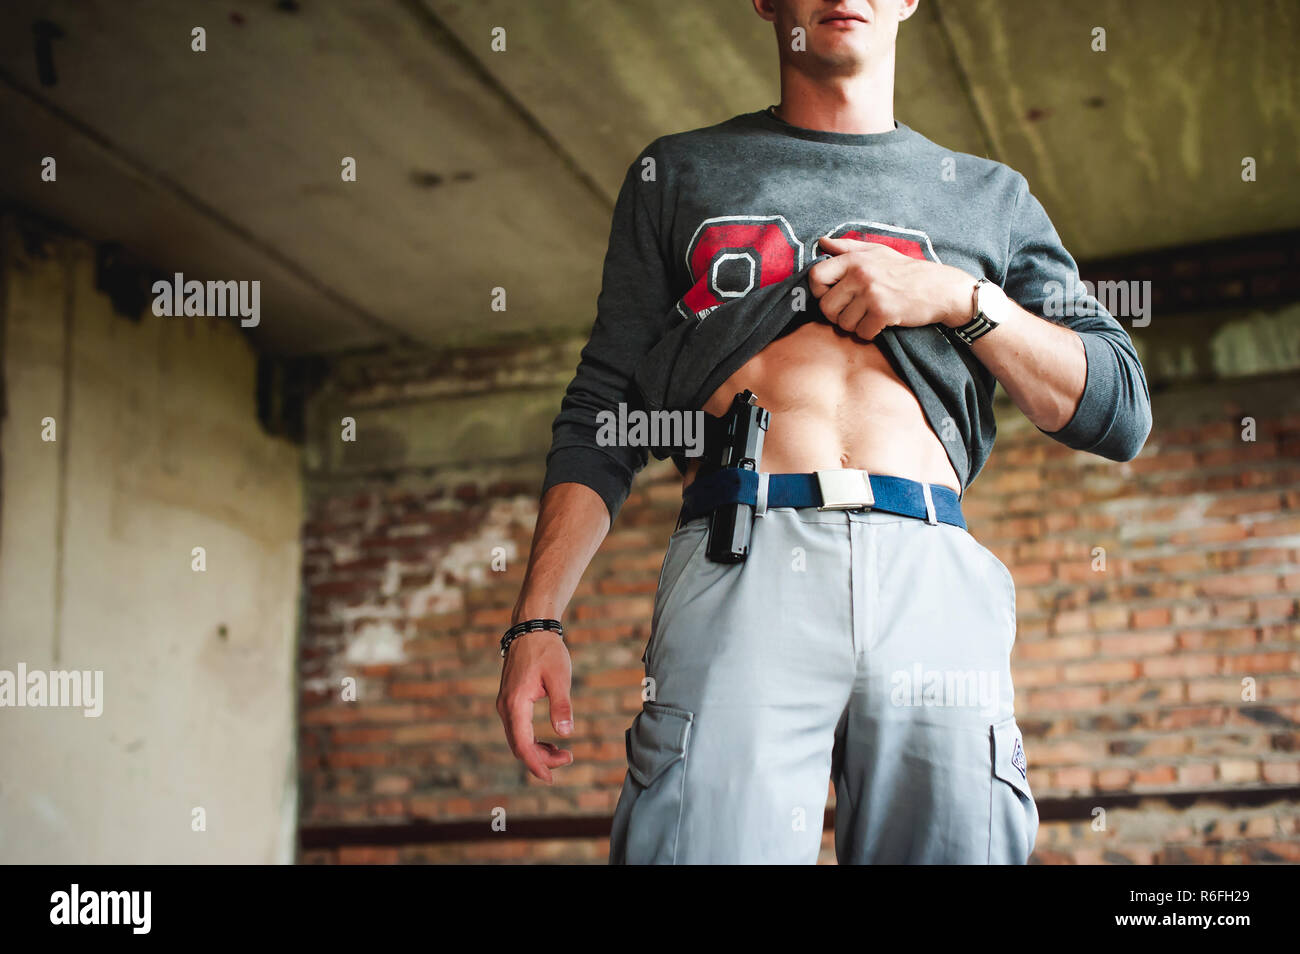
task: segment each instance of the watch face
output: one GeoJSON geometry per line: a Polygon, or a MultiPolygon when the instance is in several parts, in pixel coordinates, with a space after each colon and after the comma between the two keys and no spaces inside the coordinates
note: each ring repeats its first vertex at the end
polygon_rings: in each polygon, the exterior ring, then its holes
{"type": "Polygon", "coordinates": [[[997,324],[1002,318],[1002,306],[1006,299],[1005,294],[1001,288],[990,281],[981,284],[977,294],[977,310],[991,322],[997,324]]]}

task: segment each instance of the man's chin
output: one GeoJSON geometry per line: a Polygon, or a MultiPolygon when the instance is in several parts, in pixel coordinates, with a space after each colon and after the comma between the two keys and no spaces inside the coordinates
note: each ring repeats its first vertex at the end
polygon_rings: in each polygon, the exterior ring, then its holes
{"type": "Polygon", "coordinates": [[[825,74],[850,75],[866,70],[869,62],[868,50],[844,46],[840,46],[834,49],[819,51],[814,56],[818,72],[825,74]]]}

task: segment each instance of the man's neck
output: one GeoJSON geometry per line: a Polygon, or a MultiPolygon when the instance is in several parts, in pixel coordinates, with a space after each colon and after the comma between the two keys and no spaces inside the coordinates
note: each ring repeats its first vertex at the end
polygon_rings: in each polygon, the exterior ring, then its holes
{"type": "Polygon", "coordinates": [[[881,63],[871,70],[848,77],[816,77],[805,74],[783,64],[781,72],[781,101],[775,112],[778,117],[789,124],[807,129],[841,133],[864,134],[888,132],[894,129],[893,100],[893,83],[894,65],[891,58],[890,62],[881,63]]]}

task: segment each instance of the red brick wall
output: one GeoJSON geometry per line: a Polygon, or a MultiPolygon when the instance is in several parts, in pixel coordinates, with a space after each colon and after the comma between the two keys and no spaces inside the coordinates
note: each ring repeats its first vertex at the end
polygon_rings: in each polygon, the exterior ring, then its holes
{"type": "MultiPolygon", "coordinates": [[[[1193,862],[1300,860],[1300,653],[1300,387],[1294,378],[1173,389],[1155,400],[1156,429],[1139,460],[1119,465],[1071,452],[1036,432],[1008,405],[993,460],[966,498],[972,531],[1010,566],[1017,583],[1019,624],[1014,673],[1033,786],[1044,814],[1035,859],[1046,862],[1193,862]],[[1256,441],[1243,442],[1241,418],[1256,419],[1256,441]],[[1246,677],[1254,681],[1255,701],[1242,701],[1246,677]],[[1098,547],[1105,550],[1105,570],[1093,569],[1098,547]]],[[[566,614],[575,667],[576,762],[549,787],[529,779],[507,750],[494,708],[500,661],[493,648],[517,594],[535,516],[536,480],[463,482],[455,486],[397,490],[381,484],[335,496],[318,490],[305,527],[301,740],[302,825],[320,846],[303,852],[303,861],[604,861],[603,838],[515,839],[509,825],[531,818],[610,815],[625,769],[622,733],[639,707],[640,662],[660,560],[679,500],[675,470],[661,463],[644,472],[566,614]],[[380,825],[415,821],[472,821],[486,837],[451,844],[328,847],[330,827],[380,825]],[[340,701],[342,678],[357,679],[358,702],[340,701]],[[507,832],[490,832],[492,812],[506,809],[507,832]],[[493,547],[504,547],[506,570],[492,570],[493,547]]]]}
{"type": "Polygon", "coordinates": [[[1144,452],[1133,463],[1115,464],[1071,452],[1045,438],[1016,415],[1008,415],[991,466],[970,493],[967,511],[974,532],[1011,568],[1017,584],[1018,636],[1014,658],[1018,716],[1024,729],[1034,791],[1044,808],[1067,816],[1043,823],[1037,844],[1038,861],[1194,862],[1300,860],[1300,806],[1294,794],[1300,779],[1300,653],[1300,389],[1293,378],[1171,390],[1155,400],[1156,426],[1144,452]],[[1154,798],[1135,808],[1120,807],[1122,794],[1172,795],[1222,789],[1224,798],[1199,798],[1192,810],[1174,811],[1154,798]],[[1256,441],[1242,441],[1243,417],[1256,419],[1256,441]],[[1095,809],[1106,808],[1105,831],[1093,830],[1095,809]],[[1253,680],[1254,701],[1244,701],[1245,679],[1253,680]],[[1105,570],[1094,565],[1096,548],[1104,549],[1105,570]]]}

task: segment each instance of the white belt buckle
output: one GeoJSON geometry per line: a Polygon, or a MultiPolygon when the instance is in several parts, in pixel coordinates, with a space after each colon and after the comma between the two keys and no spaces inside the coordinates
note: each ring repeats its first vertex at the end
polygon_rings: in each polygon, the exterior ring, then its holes
{"type": "Polygon", "coordinates": [[[871,509],[874,505],[874,496],[867,471],[858,469],[815,470],[823,501],[818,510],[858,510],[871,509]]]}

